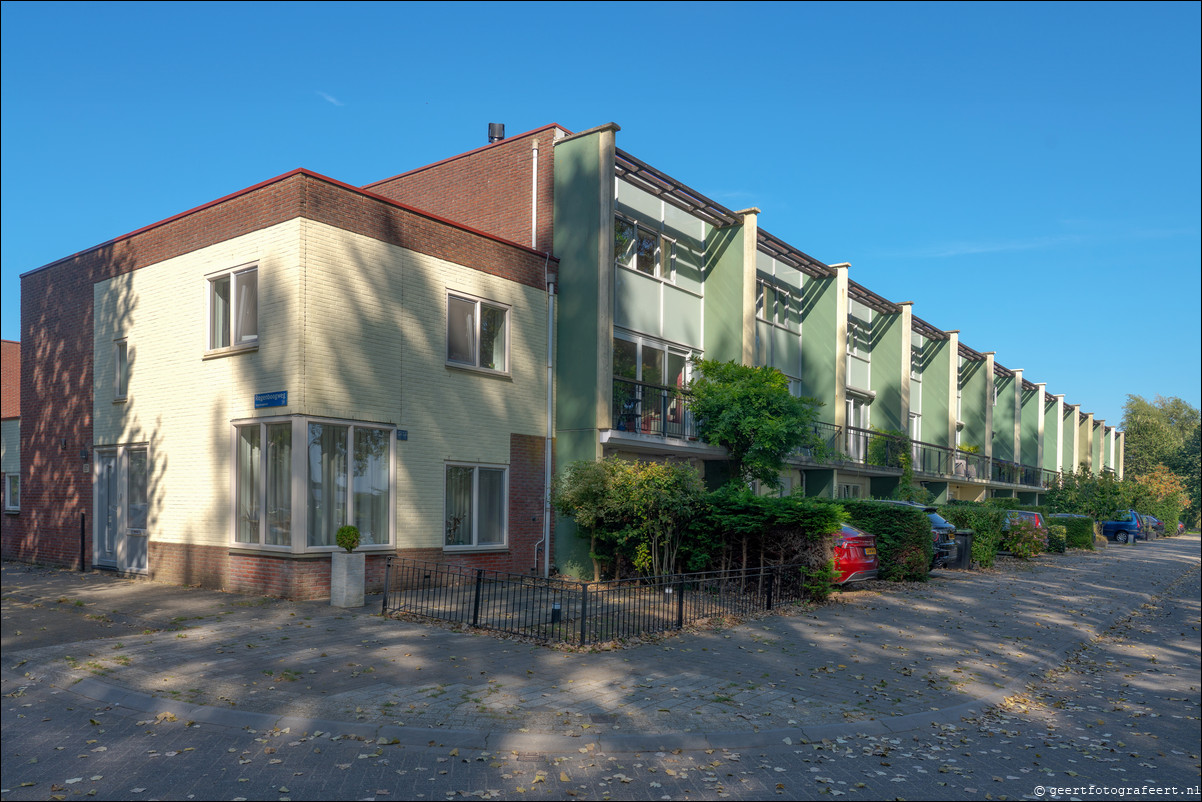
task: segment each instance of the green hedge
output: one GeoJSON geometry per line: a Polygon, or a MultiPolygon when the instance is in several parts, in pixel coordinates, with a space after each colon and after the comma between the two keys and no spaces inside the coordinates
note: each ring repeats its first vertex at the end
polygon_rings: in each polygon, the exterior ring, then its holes
{"type": "Polygon", "coordinates": [[[891,581],[926,581],[933,556],[933,546],[930,520],[919,508],[857,500],[844,500],[839,503],[847,514],[849,523],[856,527],[876,536],[879,565],[879,578],[891,581]]]}
{"type": "Polygon", "coordinates": [[[956,501],[939,508],[938,513],[959,529],[971,529],[974,534],[972,545],[972,560],[981,567],[990,567],[994,564],[997,551],[1003,536],[1002,527],[1007,518],[1007,509],[998,505],[966,501],[956,501]]]}
{"type": "Polygon", "coordinates": [[[1047,535],[1047,551],[1055,553],[1064,553],[1066,549],[1066,527],[1060,524],[1053,524],[1048,526],[1047,535]]]}
{"type": "Polygon", "coordinates": [[[1049,523],[1065,526],[1066,532],[1066,544],[1068,548],[1086,549],[1091,550],[1095,549],[1094,540],[1095,523],[1092,518],[1048,518],[1049,523]]]}
{"type": "Polygon", "coordinates": [[[780,498],[757,496],[748,491],[727,486],[708,495],[708,513],[699,517],[690,528],[696,536],[687,540],[703,548],[705,542],[722,544],[711,550],[713,568],[723,569],[799,563],[803,565],[803,586],[808,600],[820,601],[829,596],[834,586],[834,536],[845,517],[840,506],[823,500],[793,496],[780,498]]]}

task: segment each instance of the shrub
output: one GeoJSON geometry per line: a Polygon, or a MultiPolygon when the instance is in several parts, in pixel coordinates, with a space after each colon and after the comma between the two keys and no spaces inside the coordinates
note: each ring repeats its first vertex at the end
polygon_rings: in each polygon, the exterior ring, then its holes
{"type": "Polygon", "coordinates": [[[1067,535],[1066,527],[1059,525],[1050,525],[1047,531],[1047,548],[1049,552],[1056,553],[1064,553],[1066,549],[1067,535]]]}
{"type": "Polygon", "coordinates": [[[926,581],[933,556],[933,545],[930,521],[920,508],[861,501],[843,500],[841,504],[852,525],[876,536],[879,565],[879,578],[890,581],[926,581]]]}
{"type": "Polygon", "coordinates": [[[1095,522],[1089,518],[1054,518],[1066,529],[1066,547],[1071,548],[1094,550],[1095,546],[1094,541],[1095,522]]]}
{"type": "Polygon", "coordinates": [[[801,563],[806,599],[820,601],[830,595],[834,577],[834,533],[838,531],[845,514],[839,506],[822,500],[797,497],[758,497],[746,488],[728,485],[707,496],[708,514],[695,519],[692,530],[701,530],[707,538],[716,539],[721,543],[715,567],[724,570],[801,563]]]}
{"type": "Polygon", "coordinates": [[[345,549],[348,553],[352,552],[360,543],[360,532],[358,528],[352,525],[344,525],[337,530],[336,535],[336,543],[338,547],[345,549]]]}
{"type": "Polygon", "coordinates": [[[1041,532],[1034,522],[1026,518],[1017,518],[1010,521],[1008,530],[1003,534],[1002,547],[1016,557],[1028,558],[1036,555],[1047,548],[1047,537],[1045,533],[1041,532]]]}
{"type": "Polygon", "coordinates": [[[969,529],[973,531],[972,560],[981,567],[989,567],[994,564],[997,551],[1001,542],[1004,524],[1007,519],[1006,511],[996,506],[966,501],[958,501],[939,508],[939,514],[960,529],[969,529]]]}

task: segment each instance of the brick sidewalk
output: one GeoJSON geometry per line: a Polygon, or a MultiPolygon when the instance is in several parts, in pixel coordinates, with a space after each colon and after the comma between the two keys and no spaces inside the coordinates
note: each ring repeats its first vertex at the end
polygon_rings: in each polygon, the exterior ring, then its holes
{"type": "Polygon", "coordinates": [[[989,571],[940,571],[925,585],[874,583],[823,606],[754,620],[726,630],[693,631],[624,649],[584,653],[560,651],[476,632],[380,618],[378,601],[351,612],[312,602],[288,602],[5,563],[3,573],[5,682],[20,675],[147,712],[172,711],[182,718],[252,726],[345,732],[417,743],[454,741],[465,746],[538,750],[586,739],[608,749],[734,746],[912,729],[932,721],[954,721],[1014,693],[1075,649],[1102,633],[1201,562],[1197,535],[1004,563],[989,571]]]}

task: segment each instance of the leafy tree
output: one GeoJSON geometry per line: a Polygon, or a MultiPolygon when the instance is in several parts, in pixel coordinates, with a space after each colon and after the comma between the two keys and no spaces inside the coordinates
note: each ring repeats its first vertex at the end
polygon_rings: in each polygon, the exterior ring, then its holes
{"type": "Polygon", "coordinates": [[[616,579],[620,577],[624,566],[631,565],[641,573],[651,575],[675,572],[689,524],[700,512],[705,492],[696,470],[689,465],[631,461],[612,456],[598,461],[579,461],[569,466],[556,484],[552,501],[560,513],[573,518],[581,535],[589,537],[594,570],[594,581],[600,581],[602,564],[611,568],[616,579]]]}
{"type": "Polygon", "coordinates": [[[1160,408],[1138,396],[1129,395],[1125,405],[1122,426],[1125,433],[1124,470],[1129,474],[1143,474],[1162,462],[1179,448],[1181,441],[1160,408]]]}
{"type": "Polygon", "coordinates": [[[813,430],[819,404],[815,399],[794,397],[789,391],[788,379],[780,371],[770,367],[750,367],[731,361],[698,360],[694,363],[697,376],[691,383],[692,398],[690,407],[697,421],[699,437],[706,442],[727,448],[729,456],[731,481],[746,484],[756,480],[771,487],[780,487],[780,473],[788,456],[801,447],[819,445],[813,430]]]}
{"type": "Polygon", "coordinates": [[[1198,526],[1202,506],[1202,444],[1200,440],[1200,426],[1195,424],[1191,432],[1179,450],[1171,456],[1166,464],[1181,481],[1184,491],[1189,498],[1189,503],[1183,516],[1189,526],[1198,526]]]}

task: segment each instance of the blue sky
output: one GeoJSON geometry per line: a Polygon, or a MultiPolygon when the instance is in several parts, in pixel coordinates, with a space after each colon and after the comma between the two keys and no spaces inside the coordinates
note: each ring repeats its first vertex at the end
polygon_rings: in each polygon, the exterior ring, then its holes
{"type": "Polygon", "coordinates": [[[618,146],[733,209],[759,206],[761,226],[823,262],[852,262],[851,278],[894,301],[915,301],[914,313],[943,329],[960,329],[962,340],[1114,424],[1127,394],[1179,396],[1200,406],[1200,14],[1199,3],[641,4],[5,3],[2,12],[2,335],[19,340],[19,274],[299,166],[359,185],[481,146],[490,122],[504,122],[512,135],[553,121],[577,132],[612,120],[622,126],[618,146]]]}

